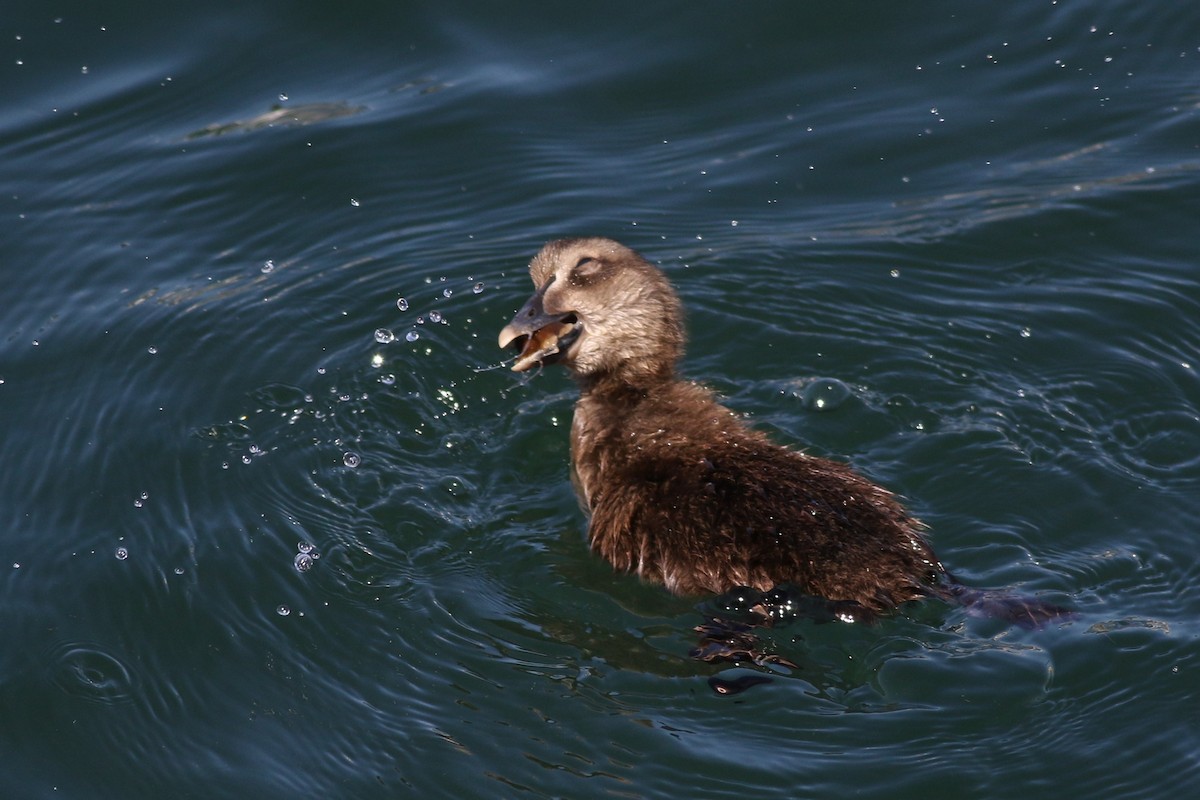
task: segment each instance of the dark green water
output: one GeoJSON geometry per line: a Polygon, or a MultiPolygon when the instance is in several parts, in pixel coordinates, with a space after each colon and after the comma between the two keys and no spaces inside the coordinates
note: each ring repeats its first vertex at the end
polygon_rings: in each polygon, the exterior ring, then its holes
{"type": "Polygon", "coordinates": [[[1167,3],[873,4],[251,3],[26,2],[0,12],[0,601],[0,796],[5,798],[778,797],[1184,798],[1200,780],[1200,569],[1196,564],[1200,495],[1200,5],[1167,3]],[[716,697],[705,681],[722,669],[689,660],[696,605],[616,574],[588,552],[566,469],[572,385],[554,370],[524,384],[496,365],[495,333],[530,292],[524,265],[545,239],[582,232],[616,236],[664,266],[687,302],[692,339],[686,368],[783,442],[847,460],[908,498],[950,569],[975,586],[1015,587],[1079,609],[1077,620],[1032,633],[929,604],[871,626],[797,624],[773,632],[773,645],[801,668],[736,697],[716,697]],[[840,380],[852,393],[835,411],[815,411],[801,399],[815,379],[840,380]]]}

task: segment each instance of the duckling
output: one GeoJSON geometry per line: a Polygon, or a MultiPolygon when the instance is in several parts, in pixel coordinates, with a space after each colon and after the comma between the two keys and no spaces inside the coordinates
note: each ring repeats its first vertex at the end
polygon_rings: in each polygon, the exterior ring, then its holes
{"type": "Polygon", "coordinates": [[[1032,627],[1067,612],[1038,600],[970,589],[955,581],[926,541],[925,528],[893,494],[842,463],[779,446],[718,402],[711,390],[677,375],[685,343],[682,303],[664,274],[635,251],[608,238],[569,238],[548,242],[528,265],[536,291],[498,335],[500,348],[515,348],[514,372],[561,363],[580,388],[570,433],[572,480],[588,520],[590,547],[617,568],[683,596],[722,594],[746,588],[766,599],[779,585],[827,602],[842,619],[868,619],[914,600],[936,596],[1032,627]]]}

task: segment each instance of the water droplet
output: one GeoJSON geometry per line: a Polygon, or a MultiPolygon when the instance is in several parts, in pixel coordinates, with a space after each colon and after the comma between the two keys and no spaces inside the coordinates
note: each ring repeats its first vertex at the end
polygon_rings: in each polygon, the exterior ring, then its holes
{"type": "Polygon", "coordinates": [[[314,563],[314,560],[312,556],[306,553],[298,553],[294,559],[294,566],[297,571],[301,573],[305,573],[311,569],[314,563]]]}
{"type": "Polygon", "coordinates": [[[402,312],[407,311],[409,307],[409,303],[405,297],[399,297],[396,302],[397,308],[402,312]]]}
{"type": "Polygon", "coordinates": [[[410,330],[405,337],[408,342],[414,342],[419,339],[419,333],[414,330],[410,330]]]}
{"type": "Polygon", "coordinates": [[[889,274],[893,278],[898,278],[900,275],[900,270],[898,269],[892,269],[889,274]]]}
{"type": "Polygon", "coordinates": [[[263,274],[267,274],[273,271],[275,267],[273,260],[268,260],[263,263],[260,269],[263,274]]]}
{"type": "Polygon", "coordinates": [[[429,312],[428,318],[431,323],[438,323],[442,322],[442,314],[438,311],[434,310],[429,312]]]}
{"type": "Polygon", "coordinates": [[[280,102],[287,102],[289,98],[287,94],[285,93],[280,93],[278,96],[280,102]]]}
{"type": "Polygon", "coordinates": [[[175,569],[174,567],[174,574],[179,575],[183,575],[185,571],[184,568],[180,567],[176,567],[175,569]]]}
{"type": "Polygon", "coordinates": [[[315,545],[307,541],[301,541],[297,543],[297,549],[299,553],[307,554],[312,552],[315,548],[315,545]]]}
{"type": "Polygon", "coordinates": [[[290,615],[291,611],[289,607],[285,604],[281,604],[276,608],[276,613],[281,616],[286,616],[290,615]]]}
{"type": "Polygon", "coordinates": [[[395,339],[395,334],[390,329],[384,328],[379,328],[374,332],[374,337],[377,342],[383,344],[392,343],[395,339]]]}
{"type": "Polygon", "coordinates": [[[345,452],[343,458],[343,462],[347,467],[354,468],[358,466],[361,462],[361,458],[357,453],[351,452],[345,452]]]}
{"type": "Polygon", "coordinates": [[[371,366],[374,368],[378,368],[382,366],[384,362],[384,358],[381,354],[377,353],[372,356],[371,361],[371,366]]]}
{"type": "Polygon", "coordinates": [[[89,70],[89,69],[86,65],[81,67],[81,74],[88,74],[89,70]]]}
{"type": "Polygon", "coordinates": [[[115,552],[115,556],[117,560],[123,561],[127,559],[129,555],[128,550],[124,547],[118,547],[115,552]]]}
{"type": "Polygon", "coordinates": [[[479,294],[484,290],[485,286],[484,282],[476,282],[473,287],[473,294],[479,294]]]}
{"type": "Polygon", "coordinates": [[[150,354],[157,354],[158,352],[157,348],[154,346],[149,346],[147,352],[150,354]]]}
{"type": "Polygon", "coordinates": [[[379,381],[385,385],[394,385],[396,381],[395,375],[391,373],[387,373],[380,376],[379,381]]]}
{"type": "Polygon", "coordinates": [[[442,295],[446,298],[450,298],[453,294],[453,290],[449,287],[443,288],[442,295]]]}
{"type": "Polygon", "coordinates": [[[350,203],[353,207],[360,207],[360,203],[357,199],[353,198],[351,198],[350,203]]]}
{"type": "Polygon", "coordinates": [[[1027,327],[1023,327],[1020,332],[1020,336],[1024,338],[1031,338],[1031,329],[1027,327]]]}

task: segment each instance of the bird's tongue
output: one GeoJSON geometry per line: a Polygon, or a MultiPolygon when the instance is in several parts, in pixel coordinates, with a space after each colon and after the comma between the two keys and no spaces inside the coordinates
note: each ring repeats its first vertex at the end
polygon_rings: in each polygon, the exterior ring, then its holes
{"type": "Polygon", "coordinates": [[[521,351],[512,367],[513,371],[524,371],[558,353],[560,338],[571,332],[574,328],[574,324],[562,322],[555,322],[538,329],[528,336],[521,351]]]}

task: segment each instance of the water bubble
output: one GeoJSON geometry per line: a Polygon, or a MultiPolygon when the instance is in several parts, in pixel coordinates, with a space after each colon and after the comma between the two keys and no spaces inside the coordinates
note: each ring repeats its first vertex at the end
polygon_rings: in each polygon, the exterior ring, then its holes
{"type": "Polygon", "coordinates": [[[371,366],[374,368],[378,368],[382,366],[384,362],[384,358],[381,354],[377,353],[372,356],[371,361],[371,366]]]}
{"type": "Polygon", "coordinates": [[[315,545],[307,541],[301,541],[297,543],[297,549],[299,553],[308,554],[315,550],[315,545]]]}
{"type": "Polygon", "coordinates": [[[353,207],[360,207],[360,203],[357,199],[353,198],[351,198],[350,203],[353,207]]]}
{"type": "Polygon", "coordinates": [[[275,267],[273,260],[267,260],[261,266],[260,270],[263,274],[267,274],[273,271],[275,267]]]}
{"type": "Polygon", "coordinates": [[[149,346],[147,351],[148,353],[153,355],[158,353],[157,347],[153,346],[149,346]]]}
{"type": "Polygon", "coordinates": [[[428,316],[430,323],[438,323],[442,322],[442,314],[438,311],[434,310],[429,312],[428,316]]]}
{"type": "Polygon", "coordinates": [[[306,553],[298,553],[294,559],[294,566],[297,571],[304,574],[312,568],[314,561],[313,557],[306,553]]]}
{"type": "Polygon", "coordinates": [[[414,330],[410,330],[405,337],[408,342],[414,342],[419,339],[419,333],[414,330]]]}
{"type": "Polygon", "coordinates": [[[345,466],[352,468],[358,467],[361,462],[361,457],[356,453],[349,451],[343,454],[343,462],[345,466]]]}
{"type": "Polygon", "coordinates": [[[183,567],[177,567],[175,568],[174,569],[174,574],[179,575],[183,575],[185,571],[183,567]]]}
{"type": "Polygon", "coordinates": [[[453,294],[453,290],[449,287],[443,288],[442,295],[446,298],[450,298],[453,294]]]}
{"type": "Polygon", "coordinates": [[[484,289],[486,285],[482,282],[478,282],[474,284],[474,285],[472,290],[474,294],[480,294],[484,289]]]}
{"type": "Polygon", "coordinates": [[[374,336],[375,339],[378,343],[385,344],[393,342],[396,338],[394,333],[390,329],[384,328],[380,328],[375,331],[374,336]]]}
{"type": "Polygon", "coordinates": [[[287,94],[285,93],[280,93],[278,96],[280,102],[287,102],[289,98],[287,94]]]}
{"type": "Polygon", "coordinates": [[[418,316],[416,319],[416,324],[421,325],[425,324],[425,317],[423,316],[418,316]]]}
{"type": "Polygon", "coordinates": [[[842,381],[832,378],[818,378],[808,383],[802,389],[799,396],[805,407],[810,410],[817,411],[832,411],[841,406],[852,394],[849,388],[842,381]]]}
{"type": "Polygon", "coordinates": [[[140,508],[144,507],[145,502],[148,498],[148,492],[142,492],[139,496],[134,502],[135,507],[140,508]]]}
{"type": "Polygon", "coordinates": [[[396,302],[397,308],[402,312],[407,311],[409,307],[409,303],[405,297],[399,297],[396,302]]]}
{"type": "Polygon", "coordinates": [[[1020,336],[1023,338],[1031,338],[1031,329],[1027,327],[1023,327],[1020,332],[1020,336]]]}
{"type": "Polygon", "coordinates": [[[276,609],[276,613],[281,616],[286,616],[290,615],[291,611],[289,607],[284,604],[280,604],[276,609]]]}
{"type": "Polygon", "coordinates": [[[115,556],[117,560],[123,561],[127,559],[129,555],[128,550],[124,547],[118,547],[115,552],[115,556]]]}
{"type": "Polygon", "coordinates": [[[388,373],[380,376],[379,381],[385,385],[394,385],[396,381],[396,377],[393,373],[388,373]]]}

